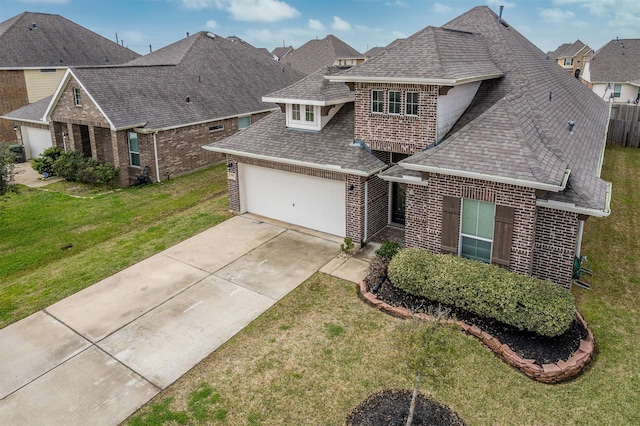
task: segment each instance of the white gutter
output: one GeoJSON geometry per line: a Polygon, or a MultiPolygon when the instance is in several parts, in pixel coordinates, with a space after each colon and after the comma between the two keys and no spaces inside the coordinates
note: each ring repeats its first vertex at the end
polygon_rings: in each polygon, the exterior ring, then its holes
{"type": "Polygon", "coordinates": [[[331,82],[376,83],[418,84],[428,84],[435,85],[450,86],[502,77],[504,73],[495,73],[492,74],[473,76],[457,79],[432,78],[410,77],[388,77],[337,75],[327,76],[323,77],[331,82]]]}
{"type": "MultiPolygon", "coordinates": [[[[268,109],[233,115],[217,118],[213,118],[197,122],[181,124],[166,127],[156,128],[136,128],[135,130],[140,133],[146,134],[150,134],[156,132],[172,130],[189,126],[194,126],[212,122],[225,120],[238,117],[243,117],[251,115],[256,114],[267,112],[279,111],[279,108],[272,108],[268,109]]],[[[121,130],[131,128],[137,126],[143,126],[147,123],[143,123],[138,125],[131,125],[113,130],[121,130]]]]}
{"type": "Polygon", "coordinates": [[[404,175],[401,177],[392,176],[378,175],[378,177],[385,181],[390,182],[403,183],[424,186],[428,186],[428,182],[419,177],[404,175]]]}
{"type": "Polygon", "coordinates": [[[47,121],[41,121],[29,119],[19,118],[7,116],[2,115],[1,117],[0,115],[0,119],[3,119],[11,121],[28,123],[44,125],[48,125],[50,123],[47,121]]]}
{"type": "Polygon", "coordinates": [[[263,102],[279,103],[290,104],[300,104],[305,105],[324,106],[342,104],[355,101],[355,96],[347,97],[340,99],[333,99],[328,101],[322,100],[308,100],[296,98],[288,98],[268,97],[266,96],[262,98],[263,102]]]}
{"type": "Polygon", "coordinates": [[[250,158],[277,163],[294,165],[299,166],[322,170],[331,171],[353,175],[367,177],[372,175],[382,170],[388,166],[385,165],[368,172],[349,168],[344,168],[338,165],[326,164],[320,164],[303,161],[289,159],[285,159],[278,157],[274,157],[234,150],[230,149],[220,148],[213,146],[204,145],[203,148],[210,151],[250,158]]]}
{"type": "Polygon", "coordinates": [[[490,175],[482,173],[442,168],[434,166],[426,166],[417,164],[405,163],[401,161],[399,165],[408,170],[413,170],[432,173],[442,174],[488,181],[502,183],[554,192],[559,192],[565,190],[570,173],[570,169],[566,169],[563,178],[561,185],[548,184],[540,182],[531,181],[520,179],[490,175]]]}
{"type": "Polygon", "coordinates": [[[20,71],[21,70],[33,70],[54,69],[58,70],[59,69],[63,69],[67,68],[72,65],[67,65],[69,66],[49,66],[27,67],[0,67],[0,70],[20,71]]]}
{"type": "Polygon", "coordinates": [[[595,217],[605,217],[609,216],[611,212],[610,208],[611,194],[611,190],[612,186],[611,183],[607,183],[606,199],[605,204],[605,209],[603,210],[577,206],[574,204],[551,200],[536,199],[536,205],[540,207],[544,207],[559,210],[592,216],[595,217]]]}
{"type": "Polygon", "coordinates": [[[157,146],[157,139],[156,137],[158,132],[155,132],[153,135],[154,155],[157,182],[161,182],[159,171],[158,153],[157,146]]]}
{"type": "Polygon", "coordinates": [[[585,221],[583,220],[579,220],[578,223],[578,229],[576,242],[575,255],[576,257],[580,257],[581,253],[581,247],[584,229],[584,225],[585,221]]]}
{"type": "Polygon", "coordinates": [[[607,119],[606,124],[605,132],[604,132],[602,148],[598,162],[597,172],[597,176],[600,177],[605,155],[606,147],[606,141],[608,133],[611,116],[612,104],[613,103],[609,103],[609,111],[607,119]]]}

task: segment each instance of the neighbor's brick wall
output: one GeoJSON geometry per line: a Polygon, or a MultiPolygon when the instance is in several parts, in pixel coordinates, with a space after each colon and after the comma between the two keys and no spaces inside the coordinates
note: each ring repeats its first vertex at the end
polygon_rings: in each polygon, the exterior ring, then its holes
{"type": "Polygon", "coordinates": [[[382,229],[388,224],[389,198],[389,183],[376,176],[372,176],[368,181],[368,189],[367,200],[368,206],[367,237],[369,238],[382,229]]]}
{"type": "Polygon", "coordinates": [[[436,131],[438,86],[428,85],[395,84],[385,83],[357,83],[355,90],[355,138],[362,140],[374,150],[399,152],[400,153],[415,153],[435,141],[436,131]],[[405,96],[406,91],[419,92],[419,99],[418,116],[404,116],[405,96]],[[401,115],[391,115],[386,112],[388,107],[388,90],[396,90],[401,92],[401,115]],[[384,114],[371,112],[371,92],[373,90],[385,90],[384,99],[384,114]]]}
{"type": "MultiPolygon", "coordinates": [[[[28,94],[23,70],[0,70],[0,116],[8,113],[28,104],[28,94]]],[[[12,142],[16,141],[16,135],[13,129],[14,123],[8,120],[0,119],[0,142],[12,142]]]]}
{"type": "Polygon", "coordinates": [[[576,244],[578,220],[577,214],[543,207],[537,207],[537,217],[532,275],[539,278],[552,281],[567,288],[571,287],[576,244]]]}
{"type": "Polygon", "coordinates": [[[532,268],[534,240],[536,221],[536,201],[535,190],[528,188],[505,184],[431,173],[428,177],[428,186],[422,186],[409,184],[407,188],[405,237],[407,246],[422,247],[433,252],[441,252],[442,218],[442,199],[444,195],[460,198],[467,198],[494,203],[514,208],[514,223],[511,252],[510,270],[525,274],[531,274],[532,268]]]}

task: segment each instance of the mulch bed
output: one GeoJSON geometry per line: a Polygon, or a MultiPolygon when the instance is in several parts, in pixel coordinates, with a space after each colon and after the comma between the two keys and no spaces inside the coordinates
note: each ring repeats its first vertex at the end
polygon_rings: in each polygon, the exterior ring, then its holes
{"type": "MultiPolygon", "coordinates": [[[[414,312],[427,312],[435,310],[440,307],[450,310],[451,316],[470,325],[474,325],[492,335],[501,342],[508,345],[516,354],[525,359],[533,359],[539,365],[554,363],[568,360],[575,351],[579,348],[581,339],[586,339],[588,332],[581,322],[575,319],[570,328],[564,334],[551,338],[538,335],[534,333],[519,330],[511,326],[486,318],[478,316],[458,308],[443,305],[424,298],[413,296],[397,288],[387,279],[376,293],[377,298],[392,306],[402,306],[414,312]]],[[[378,281],[377,277],[368,276],[365,280],[368,291],[371,291],[378,281]]]]}
{"type": "MultiPolygon", "coordinates": [[[[356,426],[404,426],[408,415],[412,394],[411,390],[384,390],[370,396],[367,400],[352,410],[347,417],[347,425],[356,426]]],[[[426,397],[419,393],[416,403],[413,422],[415,426],[427,425],[440,426],[450,426],[465,425],[464,421],[454,412],[448,408],[426,397]]]]}

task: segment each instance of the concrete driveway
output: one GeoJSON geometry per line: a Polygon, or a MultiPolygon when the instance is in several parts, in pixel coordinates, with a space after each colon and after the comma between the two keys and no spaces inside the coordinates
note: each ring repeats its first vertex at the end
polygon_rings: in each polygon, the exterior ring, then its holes
{"type": "Polygon", "coordinates": [[[367,261],[354,258],[345,260],[338,257],[340,240],[312,235],[239,215],[227,221],[98,283],[0,331],[0,423],[9,425],[113,425],[121,422],[160,391],[168,386],[314,273],[319,270],[356,281],[364,277],[367,261]]]}

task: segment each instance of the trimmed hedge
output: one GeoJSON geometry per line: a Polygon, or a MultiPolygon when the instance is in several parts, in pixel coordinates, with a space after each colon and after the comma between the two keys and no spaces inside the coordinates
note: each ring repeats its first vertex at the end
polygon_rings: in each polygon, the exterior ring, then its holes
{"type": "Polygon", "coordinates": [[[550,337],[559,335],[567,331],[575,317],[575,301],[570,292],[553,283],[508,271],[489,264],[450,255],[436,254],[417,248],[409,248],[400,251],[391,261],[388,268],[388,276],[393,284],[408,293],[448,305],[457,307],[482,316],[494,319],[517,328],[550,337]]]}

